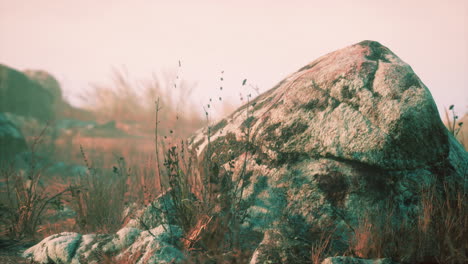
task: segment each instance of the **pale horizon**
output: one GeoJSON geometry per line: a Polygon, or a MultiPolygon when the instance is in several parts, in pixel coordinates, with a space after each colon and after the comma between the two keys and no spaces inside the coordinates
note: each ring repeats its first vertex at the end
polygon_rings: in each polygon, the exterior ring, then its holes
{"type": "Polygon", "coordinates": [[[198,84],[193,99],[201,108],[209,99],[221,96],[228,101],[239,104],[239,93],[249,93],[241,86],[242,80],[247,79],[249,84],[259,87],[261,92],[268,90],[283,78],[310,62],[328,53],[365,40],[375,40],[386,46],[412,67],[431,92],[440,112],[453,103],[460,114],[468,112],[468,1],[352,1],[287,1],[237,1],[233,3],[226,1],[151,1],[147,0],[127,1],[65,1],[55,0],[33,1],[0,1],[0,63],[19,70],[38,69],[48,71],[60,81],[67,99],[77,105],[79,96],[92,84],[111,84],[112,68],[125,68],[135,80],[150,79],[153,73],[178,69],[178,60],[182,62],[180,77],[198,84]],[[221,71],[224,71],[224,91],[219,91],[221,71]]]}

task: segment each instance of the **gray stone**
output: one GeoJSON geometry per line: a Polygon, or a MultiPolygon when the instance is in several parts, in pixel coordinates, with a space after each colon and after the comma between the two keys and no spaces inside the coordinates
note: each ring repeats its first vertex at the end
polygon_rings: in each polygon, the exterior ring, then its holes
{"type": "Polygon", "coordinates": [[[82,235],[75,233],[60,233],[46,238],[36,245],[28,249],[23,253],[23,257],[35,262],[43,264],[52,263],[71,263],[75,264],[84,263],[102,263],[105,259],[125,263],[153,264],[181,262],[184,258],[184,255],[178,248],[177,244],[182,234],[180,228],[173,226],[161,226],[147,230],[126,227],[121,229],[115,234],[92,234],[82,235]]]}
{"type": "Polygon", "coordinates": [[[129,222],[126,226],[127,227],[143,229],[151,229],[161,225],[165,223],[174,223],[176,222],[173,214],[174,210],[174,205],[169,193],[166,192],[158,197],[147,206],[137,211],[129,222]]]}
{"type": "Polygon", "coordinates": [[[77,233],[66,232],[57,234],[50,236],[46,238],[36,245],[28,249],[23,253],[23,257],[34,260],[35,262],[47,264],[48,263],[70,263],[75,254],[76,251],[80,245],[82,236],[77,233]]]}

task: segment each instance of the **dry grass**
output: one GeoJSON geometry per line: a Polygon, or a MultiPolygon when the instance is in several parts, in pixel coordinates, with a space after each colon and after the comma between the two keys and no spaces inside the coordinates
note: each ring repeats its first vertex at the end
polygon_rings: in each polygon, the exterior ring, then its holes
{"type": "Polygon", "coordinates": [[[420,194],[419,213],[415,216],[396,216],[390,205],[387,211],[370,213],[362,218],[359,225],[355,230],[354,236],[350,244],[350,254],[362,258],[391,258],[402,263],[466,263],[468,259],[467,255],[468,249],[468,233],[467,229],[468,223],[468,194],[458,182],[451,182],[448,180],[436,181],[433,185],[422,188],[420,194]]]}
{"type": "Polygon", "coordinates": [[[320,239],[315,243],[312,245],[311,256],[311,260],[313,264],[320,264],[327,256],[329,250],[329,246],[332,239],[334,237],[332,236],[333,231],[329,233],[325,232],[321,233],[320,239]]]}
{"type": "MultiPolygon", "coordinates": [[[[185,137],[203,125],[203,121],[200,116],[198,111],[193,110],[200,108],[189,101],[195,84],[183,80],[173,74],[167,74],[161,78],[153,74],[152,80],[144,81],[132,82],[129,74],[124,71],[113,70],[113,83],[110,85],[94,85],[92,90],[88,91],[83,97],[84,97],[89,109],[94,112],[98,119],[102,121],[114,120],[122,123],[141,124],[140,131],[145,131],[147,135],[151,135],[155,128],[149,124],[154,124],[154,102],[160,97],[160,121],[166,128],[170,128],[181,137],[185,137]]],[[[168,131],[161,131],[160,135],[169,135],[168,131]]]]}
{"type": "MultiPolygon", "coordinates": [[[[246,165],[248,161],[248,146],[250,146],[250,126],[244,132],[246,150],[244,162],[237,168],[231,165],[228,169],[220,164],[216,164],[211,160],[212,154],[211,143],[208,143],[203,159],[199,161],[195,153],[190,152],[186,147],[187,143],[182,140],[173,142],[165,151],[164,162],[165,173],[160,171],[158,175],[166,175],[170,195],[174,205],[174,211],[163,210],[165,214],[173,215],[177,225],[184,229],[183,242],[186,250],[195,262],[200,261],[201,257],[206,260],[225,262],[225,258],[236,262],[233,252],[243,252],[242,247],[239,243],[240,228],[246,216],[246,210],[249,206],[240,207],[245,187],[246,189],[245,178],[248,173],[246,165]],[[236,172],[237,176],[233,177],[236,172]]],[[[158,124],[158,112],[159,108],[157,103],[156,108],[156,121],[158,124]]],[[[210,128],[206,139],[210,142],[210,128]]],[[[159,171],[163,167],[158,166],[159,171]]],[[[156,139],[158,137],[156,129],[156,139]]],[[[158,140],[155,145],[158,146],[158,140]]]]}
{"type": "Polygon", "coordinates": [[[467,140],[468,135],[466,127],[466,124],[464,127],[464,121],[467,120],[468,122],[468,116],[466,113],[460,120],[460,118],[455,111],[455,109],[454,105],[451,105],[448,110],[446,108],[445,111],[445,118],[444,123],[450,133],[464,146],[465,150],[467,150],[468,152],[468,138],[467,140]]]}
{"type": "Polygon", "coordinates": [[[41,181],[42,177],[43,169],[38,168],[35,158],[36,148],[41,142],[43,135],[47,128],[47,125],[40,134],[35,139],[31,147],[31,155],[30,166],[25,170],[15,170],[13,164],[0,163],[0,175],[2,178],[2,182],[6,187],[1,191],[0,207],[2,214],[0,221],[2,228],[2,232],[16,239],[22,239],[26,237],[34,237],[37,233],[37,229],[43,219],[43,214],[52,203],[59,200],[62,195],[70,190],[66,189],[52,193],[47,192],[41,181]]]}
{"type": "Polygon", "coordinates": [[[423,213],[418,228],[421,237],[419,241],[430,241],[435,243],[435,248],[431,249],[437,251],[436,260],[441,263],[464,263],[468,262],[468,232],[467,228],[468,224],[468,194],[464,188],[459,183],[443,182],[441,186],[431,186],[423,193],[422,200],[422,205],[423,213]]]}

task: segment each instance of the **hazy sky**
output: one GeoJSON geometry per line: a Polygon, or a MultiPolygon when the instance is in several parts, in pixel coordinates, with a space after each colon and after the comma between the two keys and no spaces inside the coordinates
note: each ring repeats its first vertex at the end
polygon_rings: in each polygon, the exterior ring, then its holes
{"type": "Polygon", "coordinates": [[[332,1],[328,0],[302,1],[297,0],[269,1],[221,1],[197,0],[191,1],[127,0],[0,0],[0,63],[22,70],[31,68],[47,70],[59,79],[67,94],[72,100],[92,83],[110,84],[111,68],[124,66],[136,78],[150,78],[152,73],[167,69],[176,69],[179,58],[182,62],[182,78],[199,82],[195,101],[206,103],[209,97],[223,97],[238,101],[242,79],[247,78],[250,84],[257,85],[262,91],[266,91],[287,75],[320,56],[332,51],[366,39],[377,40],[388,47],[411,66],[431,91],[440,109],[454,103],[460,112],[468,111],[468,0],[408,0],[332,1]],[[223,94],[219,90],[219,77],[223,69],[225,81],[223,94]]]}

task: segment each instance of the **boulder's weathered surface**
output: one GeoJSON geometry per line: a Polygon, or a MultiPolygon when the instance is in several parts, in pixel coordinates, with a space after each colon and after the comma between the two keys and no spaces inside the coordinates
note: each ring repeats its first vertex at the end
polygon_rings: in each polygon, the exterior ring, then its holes
{"type": "MultiPolygon", "coordinates": [[[[449,146],[445,128],[441,122],[436,106],[429,91],[409,66],[388,49],[376,42],[366,41],[328,54],[307,65],[281,82],[275,87],[233,113],[225,122],[226,126],[216,131],[212,131],[212,142],[230,133],[234,133],[238,139],[248,110],[252,113],[249,118],[254,140],[277,153],[290,153],[294,156],[311,156],[315,158],[329,158],[353,161],[388,170],[417,169],[437,162],[448,155],[449,146]]],[[[289,163],[289,158],[278,155],[270,157],[280,163],[289,163]]],[[[195,142],[205,139],[206,134],[201,133],[196,137],[195,142]]]]}
{"type": "Polygon", "coordinates": [[[57,234],[50,236],[46,238],[38,244],[30,248],[24,252],[23,256],[27,258],[34,255],[34,261],[40,263],[70,263],[74,256],[81,242],[82,235],[75,233],[67,232],[57,234]]]}
{"type": "Polygon", "coordinates": [[[21,152],[27,151],[27,144],[19,128],[12,123],[3,113],[0,113],[0,162],[5,161],[10,161],[14,159],[15,155],[21,152]]]}
{"type": "Polygon", "coordinates": [[[0,112],[9,112],[20,115],[37,118],[42,121],[50,120],[54,118],[54,96],[47,90],[38,83],[30,79],[23,73],[8,67],[4,65],[0,65],[0,112]]]}
{"type": "Polygon", "coordinates": [[[103,263],[106,259],[111,262],[115,261],[119,263],[169,263],[180,262],[184,257],[182,253],[178,250],[176,246],[181,235],[181,230],[177,227],[160,225],[159,227],[144,231],[134,228],[124,228],[120,230],[115,234],[110,235],[104,234],[91,234],[83,235],[76,233],[62,233],[50,236],[24,252],[23,257],[33,260],[36,263],[71,263],[75,264],[84,263],[103,263]]]}
{"type": "MultiPolygon", "coordinates": [[[[419,208],[421,189],[439,184],[442,179],[452,179],[462,186],[467,186],[468,158],[467,153],[453,137],[449,135],[441,120],[430,92],[409,66],[387,48],[375,41],[365,41],[328,54],[305,66],[282,81],[275,87],[240,108],[228,117],[212,127],[203,129],[190,139],[192,149],[204,160],[210,160],[229,171],[228,161],[242,169],[242,163],[246,161],[249,178],[247,190],[242,198],[250,204],[248,220],[242,225],[250,232],[257,232],[264,235],[250,263],[262,263],[266,261],[293,263],[308,260],[298,260],[295,256],[310,256],[310,246],[321,239],[320,235],[328,231],[333,237],[329,247],[332,255],[343,254],[350,246],[352,235],[365,218],[378,218],[381,223],[393,223],[395,228],[405,221],[416,221],[419,208]],[[210,151],[206,150],[208,133],[210,137],[210,151]]],[[[240,169],[235,171],[234,178],[239,177],[240,169]]],[[[223,177],[224,169],[220,169],[219,177],[223,177]]]]}
{"type": "Polygon", "coordinates": [[[174,206],[173,202],[169,193],[164,193],[158,197],[152,202],[147,206],[134,213],[134,217],[125,225],[129,228],[148,229],[154,228],[161,225],[165,223],[175,223],[174,214],[166,214],[163,212],[174,212],[174,206]]]}

